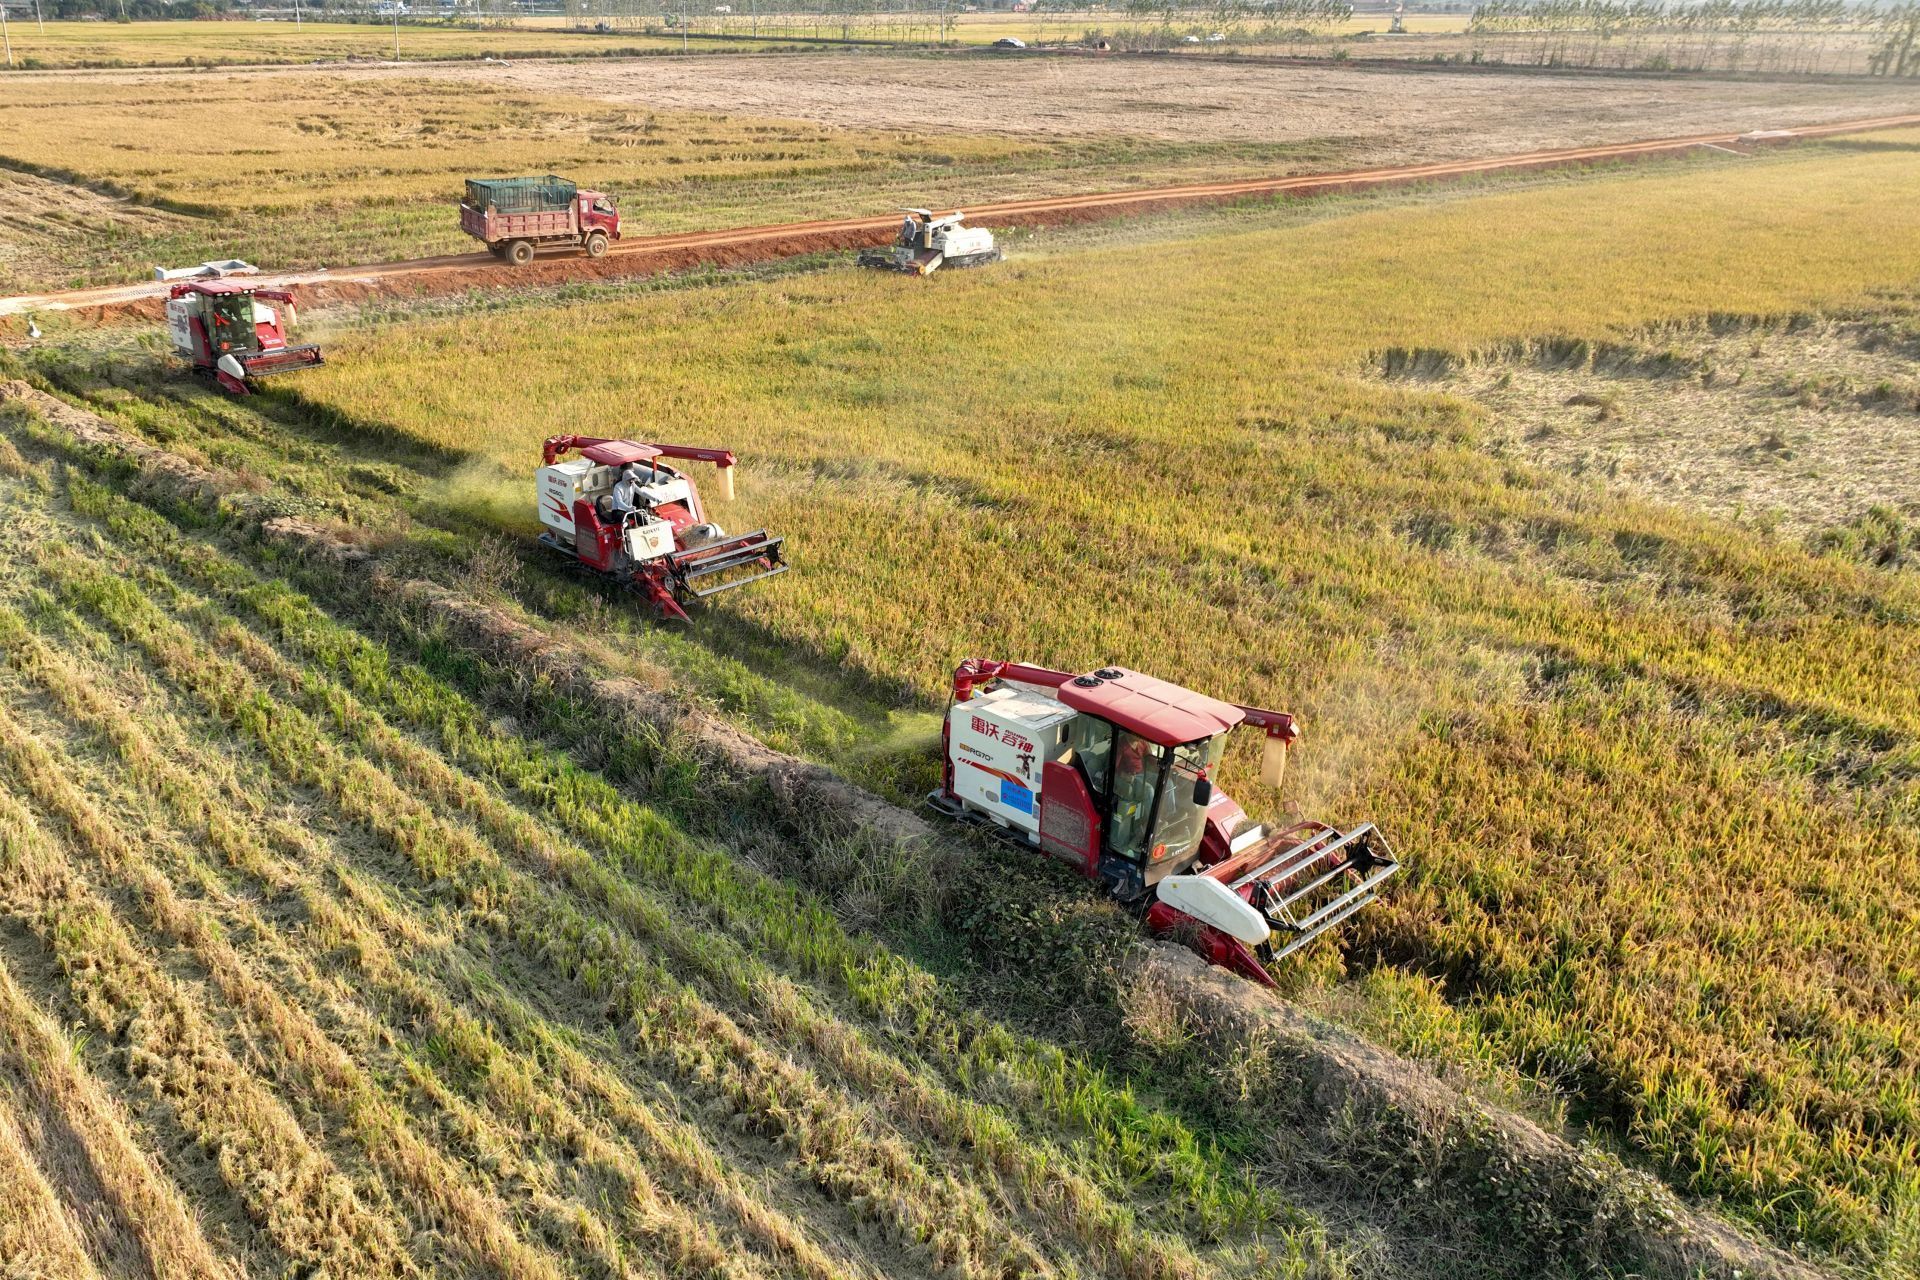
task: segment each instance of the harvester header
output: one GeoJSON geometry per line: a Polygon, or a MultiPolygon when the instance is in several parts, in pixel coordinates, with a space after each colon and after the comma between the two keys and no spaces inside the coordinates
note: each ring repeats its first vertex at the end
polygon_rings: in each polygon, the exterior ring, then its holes
{"type": "Polygon", "coordinates": [[[1371,902],[1399,866],[1383,836],[1369,823],[1342,832],[1325,823],[1301,820],[1274,830],[1253,821],[1214,781],[1228,734],[1245,724],[1264,731],[1261,781],[1276,788],[1283,779],[1288,749],[1301,735],[1299,720],[1287,713],[1229,703],[1132,670],[1113,666],[1075,674],[1020,663],[967,659],[954,671],[953,697],[943,729],[943,782],[929,802],[951,816],[988,825],[1071,865],[1141,912],[1154,933],[1183,935],[1211,962],[1271,986],[1265,962],[1288,956],[1371,902]]]}

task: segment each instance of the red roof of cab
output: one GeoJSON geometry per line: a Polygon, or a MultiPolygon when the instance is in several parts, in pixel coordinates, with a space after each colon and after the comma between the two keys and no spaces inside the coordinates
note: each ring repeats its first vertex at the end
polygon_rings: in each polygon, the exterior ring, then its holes
{"type": "Polygon", "coordinates": [[[176,289],[183,289],[187,291],[211,295],[253,292],[259,286],[224,280],[189,281],[176,284],[176,289]]]}
{"type": "Polygon", "coordinates": [[[1087,688],[1069,680],[1057,690],[1061,702],[1070,708],[1100,717],[1161,746],[1174,746],[1208,738],[1238,726],[1245,716],[1238,707],[1152,677],[1122,668],[1102,668],[1121,672],[1119,676],[1087,688]]]}
{"type": "Polygon", "coordinates": [[[654,446],[627,441],[608,441],[588,446],[580,450],[583,457],[598,465],[621,466],[635,462],[646,461],[659,456],[660,450],[654,446]]]}

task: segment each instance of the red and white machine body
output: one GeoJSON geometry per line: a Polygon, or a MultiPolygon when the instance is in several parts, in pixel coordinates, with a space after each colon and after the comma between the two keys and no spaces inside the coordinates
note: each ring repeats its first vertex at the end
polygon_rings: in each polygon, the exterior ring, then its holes
{"type": "Polygon", "coordinates": [[[314,367],[324,363],[320,350],[314,345],[290,346],[286,338],[296,318],[293,295],[285,290],[261,289],[226,280],[179,282],[171,287],[165,311],[170,340],[176,352],[198,372],[212,377],[231,394],[249,395],[253,380],[278,373],[314,367]]]}
{"type": "Polygon", "coordinates": [[[1262,781],[1277,787],[1300,726],[1289,714],[1229,704],[1123,668],[1105,668],[1079,675],[1013,663],[969,659],[957,668],[945,726],[943,784],[930,801],[945,813],[993,825],[1102,882],[1122,901],[1144,905],[1146,922],[1157,933],[1182,933],[1211,962],[1272,986],[1264,961],[1287,956],[1373,901],[1398,864],[1384,838],[1370,823],[1345,831],[1307,820],[1275,829],[1250,821],[1244,810],[1212,782],[1229,732],[1245,724],[1264,729],[1262,781]]]}
{"type": "Polygon", "coordinates": [[[668,458],[709,462],[718,468],[721,500],[732,499],[734,454],[725,450],[565,435],[546,439],[537,480],[537,508],[544,529],[540,541],[597,575],[612,578],[647,598],[662,616],[688,622],[685,603],[785,572],[784,539],[759,531],[730,537],[709,520],[697,489],[688,475],[663,461],[668,458]],[[634,507],[617,511],[611,504],[615,484],[629,468],[638,468],[634,507]]]}

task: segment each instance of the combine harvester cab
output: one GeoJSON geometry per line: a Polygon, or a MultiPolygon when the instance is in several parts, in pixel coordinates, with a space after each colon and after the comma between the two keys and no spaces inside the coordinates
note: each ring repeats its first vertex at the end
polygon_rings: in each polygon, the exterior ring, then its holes
{"type": "Polygon", "coordinates": [[[614,580],[646,598],[662,618],[691,622],[686,604],[786,572],[783,539],[760,530],[731,537],[709,519],[698,491],[687,474],[662,460],[668,458],[709,462],[718,469],[721,501],[732,500],[734,455],[726,450],[565,435],[547,439],[537,482],[538,513],[544,528],[540,541],[596,576],[614,580]],[[616,506],[616,486],[624,477],[630,484],[630,507],[616,506]]]}
{"type": "Polygon", "coordinates": [[[929,800],[949,816],[991,825],[1104,883],[1117,899],[1141,909],[1152,932],[1185,936],[1208,961],[1271,987],[1265,963],[1290,955],[1373,901],[1399,865],[1384,837],[1368,822],[1342,831],[1321,822],[1301,821],[1273,830],[1253,821],[1214,781],[1228,733],[1244,724],[1265,729],[1261,781],[1277,788],[1299,726],[1289,714],[1229,704],[1127,669],[1110,667],[1079,675],[1019,664],[969,659],[956,669],[944,734],[943,785],[929,800]]]}
{"type": "Polygon", "coordinates": [[[863,252],[858,258],[859,265],[923,276],[928,275],[944,266],[959,268],[987,265],[1004,259],[989,230],[963,226],[964,213],[960,211],[937,215],[926,209],[901,210],[907,215],[893,244],[886,248],[863,252]]]}
{"type": "Polygon", "coordinates": [[[325,363],[317,345],[289,346],[286,337],[296,319],[294,297],[286,290],[258,288],[225,280],[203,280],[172,285],[165,310],[169,334],[174,349],[196,372],[213,378],[222,388],[235,395],[248,395],[257,379],[275,374],[315,367],[325,363]],[[283,314],[268,303],[278,303],[285,309],[283,314]]]}

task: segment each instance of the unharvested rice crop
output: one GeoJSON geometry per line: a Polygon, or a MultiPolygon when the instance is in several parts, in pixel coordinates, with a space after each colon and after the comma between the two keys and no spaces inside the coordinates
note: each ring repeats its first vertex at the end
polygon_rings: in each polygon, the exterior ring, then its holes
{"type": "MultiPolygon", "coordinates": [[[[404,441],[517,493],[546,434],[563,427],[733,447],[746,462],[737,524],[788,533],[798,569],[727,604],[694,639],[632,642],[689,673],[729,671],[716,695],[736,699],[756,670],[838,707],[937,709],[952,662],[973,652],[1064,665],[1132,664],[1234,700],[1296,708],[1309,728],[1290,791],[1318,815],[1376,819],[1400,841],[1410,872],[1352,934],[1347,954],[1380,1032],[1415,1051],[1510,1065],[1547,1084],[1581,1120],[1639,1151],[1679,1186],[1722,1199],[1775,1234],[1861,1261],[1911,1266],[1920,1190],[1919,990],[1920,581],[1677,509],[1607,494],[1478,449],[1481,409],[1370,376],[1390,350],[1466,352],[1523,339],[1591,341],[1706,315],[1760,317],[1861,302],[1920,282],[1920,171],[1909,136],[1390,209],[1265,230],[1221,221],[1207,234],[1049,254],[1040,244],[1002,268],[915,281],[847,271],[344,330],[297,396],[369,443],[404,441]]],[[[1250,791],[1250,761],[1233,759],[1229,787],[1250,791]]],[[[856,768],[858,741],[831,747],[856,768]]]]}

